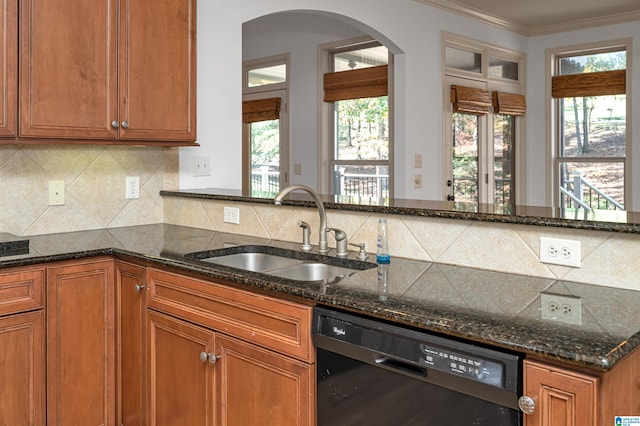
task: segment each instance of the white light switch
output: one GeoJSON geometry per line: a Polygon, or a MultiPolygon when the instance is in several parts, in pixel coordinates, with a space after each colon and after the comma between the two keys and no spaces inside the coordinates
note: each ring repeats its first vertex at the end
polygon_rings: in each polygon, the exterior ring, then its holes
{"type": "Polygon", "coordinates": [[[193,177],[202,176],[210,176],[210,158],[207,156],[195,156],[192,158],[193,164],[193,177]]]}
{"type": "Polygon", "coordinates": [[[414,159],[414,168],[422,168],[422,155],[420,154],[415,154],[414,159]]]}

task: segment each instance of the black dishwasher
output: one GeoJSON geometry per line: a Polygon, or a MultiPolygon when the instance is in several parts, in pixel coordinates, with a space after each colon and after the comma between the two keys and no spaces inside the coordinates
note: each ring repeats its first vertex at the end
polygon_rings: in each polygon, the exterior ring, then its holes
{"type": "Polygon", "coordinates": [[[324,308],[314,308],[313,337],[317,350],[317,425],[364,425],[481,426],[520,426],[523,420],[516,402],[522,389],[520,356],[400,327],[324,308]]]}

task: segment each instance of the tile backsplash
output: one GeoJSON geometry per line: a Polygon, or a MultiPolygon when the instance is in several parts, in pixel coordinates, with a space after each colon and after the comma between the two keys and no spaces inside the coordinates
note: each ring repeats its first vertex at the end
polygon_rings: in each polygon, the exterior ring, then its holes
{"type": "MultiPolygon", "coordinates": [[[[520,225],[450,219],[393,215],[388,215],[390,251],[395,256],[471,267],[494,271],[524,274],[542,278],[559,279],[640,291],[640,235],[527,225],[520,225]],[[582,268],[575,268],[539,263],[539,241],[541,236],[579,240],[582,248],[582,268]]],[[[265,238],[301,242],[301,231],[297,224],[300,219],[312,225],[312,244],[317,244],[318,215],[316,209],[311,208],[172,197],[164,197],[165,221],[169,223],[265,238]],[[240,226],[223,222],[223,206],[231,206],[240,208],[240,226]]],[[[327,210],[328,226],[343,228],[352,243],[365,243],[369,252],[375,252],[378,214],[327,210]]],[[[334,238],[329,237],[330,246],[334,238]]]]}
{"type": "Polygon", "coordinates": [[[57,145],[1,145],[0,150],[0,181],[3,189],[0,195],[0,231],[20,235],[30,235],[153,223],[163,221],[163,205],[158,193],[163,188],[177,188],[177,148],[113,146],[57,145]],[[60,206],[48,206],[48,181],[65,181],[65,204],[60,206]],[[125,186],[126,176],[138,176],[140,180],[140,199],[125,199],[125,186]]]}
{"type": "MultiPolygon", "coordinates": [[[[312,225],[312,243],[317,244],[318,215],[316,209],[310,208],[170,197],[161,197],[158,191],[178,189],[178,149],[157,147],[56,145],[2,145],[0,149],[0,231],[22,236],[156,223],[162,222],[271,239],[301,242],[301,231],[297,224],[300,219],[312,225]],[[66,204],[61,206],[48,206],[48,181],[64,180],[66,204]],[[130,200],[125,198],[126,176],[140,176],[140,198],[130,200]],[[223,223],[223,206],[234,206],[240,208],[240,225],[223,223]]],[[[494,271],[516,273],[551,279],[561,279],[640,291],[640,235],[536,226],[395,215],[389,215],[390,252],[395,256],[471,267],[494,271]],[[582,247],[582,268],[575,268],[543,264],[538,261],[540,236],[581,240],[582,247]]],[[[346,231],[352,243],[365,243],[369,253],[375,250],[378,214],[328,210],[328,224],[346,231]]]]}

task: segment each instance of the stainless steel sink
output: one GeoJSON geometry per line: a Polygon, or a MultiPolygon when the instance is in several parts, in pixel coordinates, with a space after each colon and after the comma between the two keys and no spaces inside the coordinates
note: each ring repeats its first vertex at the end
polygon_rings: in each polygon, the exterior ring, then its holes
{"type": "Polygon", "coordinates": [[[298,264],[302,261],[299,260],[265,253],[245,252],[247,253],[238,253],[201,259],[202,260],[208,262],[256,272],[262,272],[279,269],[298,264]]]}
{"type": "Polygon", "coordinates": [[[293,250],[271,248],[267,246],[235,246],[237,247],[200,252],[190,253],[184,256],[206,262],[242,270],[254,272],[296,281],[324,281],[328,283],[335,283],[348,276],[357,272],[375,267],[376,265],[368,262],[351,260],[327,256],[304,253],[293,250]]]}
{"type": "Polygon", "coordinates": [[[298,281],[309,281],[326,280],[329,282],[334,282],[359,271],[355,269],[330,265],[322,263],[303,263],[278,270],[273,271],[269,273],[271,275],[298,281]]]}

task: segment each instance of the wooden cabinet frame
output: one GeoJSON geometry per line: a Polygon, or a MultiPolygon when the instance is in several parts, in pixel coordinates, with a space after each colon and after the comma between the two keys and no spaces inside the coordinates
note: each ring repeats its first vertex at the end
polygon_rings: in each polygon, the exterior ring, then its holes
{"type": "Polygon", "coordinates": [[[20,0],[20,32],[19,143],[63,141],[67,143],[117,143],[146,141],[153,145],[190,145],[196,141],[196,23],[195,14],[196,0],[97,0],[82,2],[74,0],[20,0]]]}

